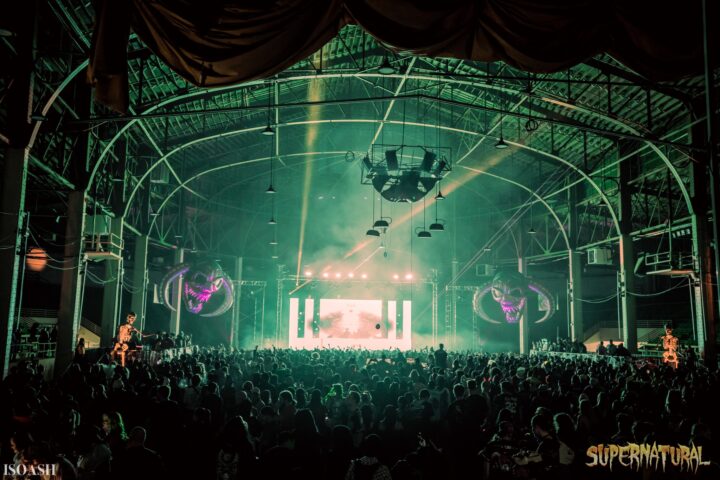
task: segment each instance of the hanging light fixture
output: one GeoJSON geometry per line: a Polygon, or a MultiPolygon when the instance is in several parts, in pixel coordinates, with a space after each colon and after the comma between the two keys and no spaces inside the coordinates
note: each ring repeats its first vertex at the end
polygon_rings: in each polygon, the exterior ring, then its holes
{"type": "Polygon", "coordinates": [[[432,236],[430,232],[426,230],[426,217],[425,202],[425,198],[423,198],[423,225],[422,230],[420,230],[416,235],[420,238],[429,238],[432,236]]]}
{"type": "MultiPolygon", "coordinates": [[[[386,219],[386,217],[383,217],[383,200],[381,195],[380,202],[380,213],[381,215],[379,219],[374,222],[373,227],[374,228],[387,228],[389,227],[389,223],[386,219]]],[[[373,208],[374,206],[374,201],[373,203],[373,208]]]]}
{"type": "Polygon", "coordinates": [[[383,75],[390,75],[396,73],[395,67],[390,63],[387,52],[384,55],[383,60],[377,71],[383,75]]]}
{"type": "Polygon", "coordinates": [[[531,202],[530,211],[530,227],[527,233],[530,235],[534,235],[538,232],[534,229],[533,224],[533,205],[531,202]]]}
{"type": "Polygon", "coordinates": [[[274,175],[274,163],[273,146],[271,141],[270,144],[270,176],[269,185],[265,192],[265,193],[270,194],[275,194],[276,192],[273,185],[274,175]]]}
{"type": "Polygon", "coordinates": [[[444,231],[445,229],[444,224],[438,218],[438,204],[437,200],[445,197],[439,197],[439,195],[442,195],[439,189],[439,184],[438,187],[438,193],[435,197],[436,200],[435,205],[435,223],[432,223],[429,227],[429,231],[444,231]]]}
{"type": "MultiPolygon", "coordinates": [[[[373,227],[370,229],[366,231],[366,235],[369,236],[380,237],[380,232],[374,228],[374,224],[373,227]]],[[[374,222],[375,207],[374,192],[372,195],[372,214],[373,220],[374,222]]]]}
{"type": "Polygon", "coordinates": [[[277,222],[274,215],[275,215],[275,198],[273,195],[272,199],[271,210],[271,217],[269,221],[268,222],[269,225],[275,225],[278,223],[277,222]]]}
{"type": "Polygon", "coordinates": [[[434,196],[435,200],[444,200],[447,198],[442,194],[441,187],[441,181],[438,181],[437,186],[437,193],[435,197],[434,196]]]}
{"type": "Polygon", "coordinates": [[[507,149],[509,146],[504,140],[502,133],[498,141],[496,142],[495,147],[497,149],[507,149]]]}
{"type": "Polygon", "coordinates": [[[503,130],[504,112],[501,112],[500,127],[500,137],[498,141],[496,142],[495,147],[497,149],[507,149],[509,146],[504,140],[503,130]]]}
{"type": "Polygon", "coordinates": [[[265,128],[261,132],[262,135],[269,136],[275,136],[275,131],[271,124],[271,91],[270,87],[273,85],[270,82],[268,85],[268,97],[267,120],[267,124],[265,128]]]}

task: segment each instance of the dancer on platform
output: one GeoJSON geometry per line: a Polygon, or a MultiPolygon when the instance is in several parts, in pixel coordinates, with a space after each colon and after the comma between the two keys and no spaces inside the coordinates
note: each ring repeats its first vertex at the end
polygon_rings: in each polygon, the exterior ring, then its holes
{"type": "Polygon", "coordinates": [[[678,338],[672,335],[673,329],[669,324],[665,326],[665,335],[661,337],[663,344],[663,348],[665,351],[663,354],[663,362],[670,365],[677,370],[679,363],[678,354],[679,342],[678,338]]]}
{"type": "Polygon", "coordinates": [[[132,334],[135,333],[143,337],[151,335],[144,335],[136,328],[133,325],[136,319],[136,314],[131,311],[127,315],[125,324],[119,326],[116,342],[112,352],[113,357],[119,353],[121,358],[121,365],[125,367],[126,353],[130,348],[132,340],[132,334]]]}

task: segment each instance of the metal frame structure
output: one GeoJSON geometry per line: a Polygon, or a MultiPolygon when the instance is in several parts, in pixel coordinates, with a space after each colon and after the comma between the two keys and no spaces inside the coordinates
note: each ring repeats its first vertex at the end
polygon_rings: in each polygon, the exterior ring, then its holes
{"type": "MultiPolygon", "coordinates": [[[[453,176],[512,185],[530,198],[506,216],[524,212],[539,229],[534,237],[512,241],[529,251],[528,259],[567,259],[572,303],[582,290],[581,256],[589,247],[606,246],[618,251],[624,331],[632,330],[632,263],[635,246],[661,239],[690,226],[692,244],[689,250],[664,252],[692,257],[698,341],[712,356],[718,312],[718,257],[710,242],[718,243],[717,154],[717,80],[707,39],[705,76],[668,84],[651,83],[603,54],[565,72],[541,75],[527,74],[506,65],[396,55],[391,59],[397,73],[384,76],[375,69],[387,52],[358,27],[348,26],[319,52],[271,79],[211,89],[190,86],[159,61],[136,37],[131,37],[129,56],[130,115],[120,117],[91,106],[89,89],[79,81],[86,66],[93,18],[90,4],[60,0],[38,6],[39,27],[56,33],[66,51],[58,54],[54,46],[36,44],[34,25],[20,25],[17,39],[3,38],[1,47],[18,60],[13,89],[23,94],[8,96],[0,111],[7,127],[0,134],[0,142],[7,144],[2,159],[5,185],[1,211],[15,216],[2,219],[0,259],[5,269],[0,284],[10,292],[9,302],[0,302],[3,335],[10,331],[20,308],[14,305],[19,263],[23,258],[20,220],[33,208],[29,233],[63,247],[61,322],[67,328],[58,345],[59,356],[67,359],[79,318],[85,269],[81,258],[87,253],[85,220],[92,215],[106,215],[122,226],[121,244],[115,253],[120,265],[131,255],[121,246],[146,235],[151,245],[223,252],[228,242],[218,225],[222,209],[236,212],[246,207],[229,204],[221,193],[246,181],[240,173],[276,158],[284,169],[292,161],[310,162],[319,157],[342,157],[346,151],[328,148],[307,149],[293,143],[297,130],[368,126],[373,130],[369,142],[361,140],[347,150],[372,152],[390,130],[403,126],[444,135],[443,146],[453,146],[453,176]],[[511,147],[511,159],[529,173],[518,179],[504,167],[504,155],[488,164],[488,147],[501,136],[511,147]],[[269,151],[256,137],[271,117],[276,133],[269,151]],[[316,99],[306,94],[312,85],[321,85],[327,97],[316,99]],[[62,228],[43,223],[42,218],[63,217],[62,228]],[[42,236],[40,228],[58,231],[42,236]]],[[[433,342],[439,340],[437,273],[433,282],[433,342]]],[[[445,330],[457,330],[457,311],[446,303],[445,330]]],[[[454,281],[465,268],[455,262],[445,293],[459,287],[454,281]]],[[[278,279],[277,322],[282,312],[281,285],[278,279]]],[[[107,282],[107,296],[124,281],[107,282]]],[[[5,93],[12,85],[0,79],[0,92],[5,93]]]]}

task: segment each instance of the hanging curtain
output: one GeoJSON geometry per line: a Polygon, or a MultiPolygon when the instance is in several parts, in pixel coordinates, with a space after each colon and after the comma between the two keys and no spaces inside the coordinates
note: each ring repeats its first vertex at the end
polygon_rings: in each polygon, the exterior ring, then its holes
{"type": "MultiPolygon", "coordinates": [[[[312,54],[334,37],[343,26],[354,22],[390,48],[419,55],[485,61],[502,61],[525,71],[544,73],[566,69],[604,51],[631,69],[653,81],[670,80],[702,73],[703,64],[701,0],[490,0],[235,0],[96,0],[95,5],[96,17],[88,75],[98,101],[122,113],[128,108],[127,48],[130,31],[134,32],[158,57],[189,82],[199,86],[219,86],[268,77],[280,72],[312,54]]],[[[707,0],[711,7],[710,30],[717,31],[720,24],[720,2],[707,0]]]]}

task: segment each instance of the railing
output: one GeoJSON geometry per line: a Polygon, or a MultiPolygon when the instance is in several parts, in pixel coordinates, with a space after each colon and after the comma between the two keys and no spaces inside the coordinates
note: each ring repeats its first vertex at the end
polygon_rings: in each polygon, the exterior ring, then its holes
{"type": "Polygon", "coordinates": [[[632,357],[600,355],[593,353],[579,353],[561,352],[547,351],[531,350],[530,353],[535,355],[553,357],[574,360],[579,360],[604,361],[609,363],[614,366],[621,365],[632,361],[632,357]]]}
{"type": "Polygon", "coordinates": [[[22,341],[19,343],[11,345],[11,361],[25,359],[48,358],[54,358],[56,353],[57,343],[55,342],[36,342],[22,341]]]}
{"type": "MultiPolygon", "coordinates": [[[[23,308],[20,315],[21,319],[42,318],[55,320],[55,322],[46,325],[56,325],[58,317],[58,310],[31,308],[23,308]]],[[[91,321],[84,317],[81,317],[81,325],[88,330],[96,335],[101,336],[101,327],[96,323],[91,321]]]]}
{"type": "MultiPolygon", "coordinates": [[[[617,320],[605,320],[594,323],[586,328],[584,332],[584,338],[588,338],[597,331],[604,328],[609,329],[622,329],[622,323],[618,324],[617,320]]],[[[664,325],[669,322],[667,320],[647,319],[638,319],[636,322],[636,328],[646,328],[655,329],[664,328],[664,325]]]]}
{"type": "Polygon", "coordinates": [[[58,311],[56,310],[35,308],[22,308],[20,312],[21,318],[33,318],[31,317],[40,318],[57,319],[58,315],[58,311]]]}

